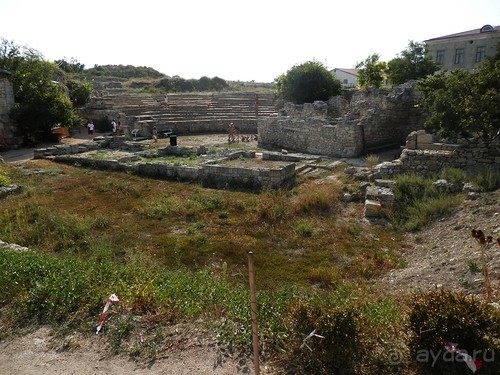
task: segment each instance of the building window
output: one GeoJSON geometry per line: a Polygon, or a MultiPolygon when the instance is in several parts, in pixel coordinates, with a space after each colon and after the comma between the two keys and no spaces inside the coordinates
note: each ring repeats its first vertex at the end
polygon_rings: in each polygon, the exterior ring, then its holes
{"type": "Polygon", "coordinates": [[[457,48],[455,52],[454,64],[458,65],[459,64],[463,64],[464,62],[464,48],[457,48]]]}
{"type": "Polygon", "coordinates": [[[477,47],[476,53],[476,57],[475,62],[478,63],[482,61],[485,57],[486,49],[486,47],[482,46],[481,47],[477,47]]]}
{"type": "Polygon", "coordinates": [[[444,58],[445,50],[438,50],[436,54],[436,63],[442,65],[444,64],[444,58]]]}
{"type": "Polygon", "coordinates": [[[348,79],[344,79],[343,82],[343,84],[347,85],[348,83],[348,79]]]}

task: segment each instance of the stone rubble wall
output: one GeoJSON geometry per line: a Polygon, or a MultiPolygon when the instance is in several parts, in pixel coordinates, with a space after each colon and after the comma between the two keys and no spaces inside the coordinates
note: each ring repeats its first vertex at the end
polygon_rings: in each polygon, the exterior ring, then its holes
{"type": "MultiPolygon", "coordinates": [[[[294,186],[296,177],[295,164],[290,162],[275,168],[264,168],[260,167],[248,168],[233,166],[227,166],[217,163],[225,159],[250,158],[255,158],[255,152],[236,152],[225,158],[221,158],[196,166],[189,166],[177,165],[153,161],[154,157],[150,155],[151,162],[138,162],[139,157],[128,156],[119,158],[115,160],[92,158],[83,154],[90,151],[112,149],[123,151],[134,152],[139,154],[152,152],[148,146],[141,146],[133,143],[104,139],[82,144],[58,145],[49,148],[35,149],[34,154],[34,159],[50,159],[58,162],[102,170],[125,172],[148,177],[176,181],[199,183],[205,187],[221,189],[259,191],[265,188],[277,189],[282,188],[290,188],[294,186]]],[[[170,155],[182,155],[199,154],[200,150],[195,148],[168,146],[156,150],[158,157],[170,155]]],[[[263,159],[271,159],[263,155],[263,159]]]]}
{"type": "Polygon", "coordinates": [[[14,98],[13,88],[11,82],[5,77],[0,73],[0,135],[2,135],[8,139],[13,137],[14,133],[14,126],[11,121],[9,117],[9,111],[13,108],[15,103],[14,98]]]}
{"type": "Polygon", "coordinates": [[[382,175],[391,177],[397,174],[406,173],[416,173],[423,176],[430,176],[437,173],[444,168],[450,167],[471,170],[487,166],[491,166],[500,170],[500,140],[498,139],[488,142],[478,139],[468,141],[464,140],[457,144],[439,143],[434,142],[435,137],[431,134],[428,134],[423,130],[410,133],[407,139],[406,146],[399,159],[389,162],[385,162],[378,165],[377,169],[382,175]]]}
{"type": "Polygon", "coordinates": [[[415,82],[409,82],[395,88],[387,95],[374,88],[366,88],[355,92],[349,104],[344,100],[333,98],[327,103],[319,101],[301,105],[285,104],[283,110],[276,116],[259,119],[258,123],[259,145],[263,147],[283,148],[306,153],[338,157],[357,157],[371,150],[375,150],[404,144],[407,135],[412,131],[422,128],[424,117],[416,105],[419,95],[415,88],[415,82]]]}

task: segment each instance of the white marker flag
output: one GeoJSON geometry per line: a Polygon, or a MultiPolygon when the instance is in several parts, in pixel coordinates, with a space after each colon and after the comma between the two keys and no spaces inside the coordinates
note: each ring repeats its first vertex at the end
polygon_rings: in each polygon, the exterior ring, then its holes
{"type": "Polygon", "coordinates": [[[474,358],[469,355],[466,350],[464,350],[458,349],[458,344],[446,341],[444,344],[446,350],[451,353],[457,353],[457,356],[461,357],[472,372],[474,373],[483,366],[481,361],[474,358]]]}
{"type": "Polygon", "coordinates": [[[112,302],[119,302],[119,301],[118,297],[114,294],[111,294],[109,298],[107,300],[102,313],[99,320],[96,332],[97,335],[99,333],[102,327],[105,317],[107,311],[112,302]]]}

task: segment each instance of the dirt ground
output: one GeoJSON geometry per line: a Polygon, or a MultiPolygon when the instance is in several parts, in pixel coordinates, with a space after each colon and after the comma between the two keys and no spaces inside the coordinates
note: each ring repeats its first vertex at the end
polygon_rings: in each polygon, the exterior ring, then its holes
{"type": "MultiPolygon", "coordinates": [[[[109,354],[104,347],[105,338],[101,336],[95,336],[88,338],[71,338],[71,348],[58,349],[57,346],[61,339],[52,338],[50,328],[41,328],[36,331],[0,342],[0,374],[11,375],[119,375],[137,374],[160,375],[166,374],[185,375],[211,374],[222,375],[249,374],[254,373],[254,367],[251,358],[242,357],[234,353],[223,351],[196,336],[186,342],[180,347],[165,352],[158,360],[147,363],[138,363],[121,356],[109,354]]],[[[260,374],[277,374],[266,363],[260,363],[260,374]]]]}
{"type": "MultiPolygon", "coordinates": [[[[73,338],[70,350],[58,350],[48,328],[41,329],[19,337],[12,337],[0,342],[0,374],[38,375],[67,374],[81,375],[94,374],[148,374],[152,375],[169,374],[218,374],[222,375],[254,373],[251,358],[243,358],[227,352],[223,353],[208,340],[196,335],[185,341],[185,345],[167,352],[157,361],[147,364],[139,364],[120,356],[111,356],[105,351],[104,340],[99,336],[88,338],[73,338]]],[[[391,272],[377,282],[391,292],[420,291],[442,288],[474,294],[483,294],[483,280],[480,268],[482,264],[480,247],[471,235],[471,229],[481,229],[487,235],[492,235],[495,239],[500,237],[500,190],[493,193],[483,194],[479,198],[465,201],[457,211],[440,219],[431,225],[418,232],[407,236],[407,242],[402,254],[406,264],[403,268],[391,272]]],[[[500,286],[500,247],[495,245],[487,251],[487,263],[493,287],[496,291],[496,301],[498,301],[500,286]]],[[[261,363],[260,372],[264,374],[275,374],[271,364],[261,363]]],[[[218,139],[208,138],[202,142],[227,142],[226,136],[220,134],[218,139]]],[[[81,138],[65,139],[64,142],[84,142],[88,140],[81,138]]],[[[3,155],[5,162],[20,160],[14,157],[8,158],[3,155]]],[[[390,160],[390,153],[381,156],[381,160],[390,160]]],[[[31,158],[25,152],[24,158],[31,158]]],[[[363,161],[357,160],[358,166],[363,161]]],[[[187,144],[189,139],[185,138],[187,144]]]]}
{"type": "MultiPolygon", "coordinates": [[[[473,229],[480,229],[487,235],[491,235],[495,239],[500,238],[500,190],[490,193],[483,194],[477,199],[467,200],[453,213],[443,217],[426,228],[416,233],[407,236],[408,240],[403,256],[406,263],[405,267],[391,272],[382,279],[382,283],[390,290],[396,292],[421,291],[443,288],[478,295],[484,292],[483,285],[481,247],[471,233],[473,229]]],[[[492,286],[496,290],[497,303],[500,297],[500,245],[491,245],[486,252],[486,259],[492,286]]]]}

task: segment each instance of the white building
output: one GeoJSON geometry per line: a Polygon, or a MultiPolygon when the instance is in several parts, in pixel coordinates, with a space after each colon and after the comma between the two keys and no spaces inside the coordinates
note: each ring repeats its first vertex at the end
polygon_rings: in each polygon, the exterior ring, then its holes
{"type": "Polygon", "coordinates": [[[462,69],[471,70],[487,57],[495,56],[496,52],[497,44],[500,43],[500,26],[485,25],[481,28],[429,39],[423,42],[427,44],[429,56],[444,69],[449,70],[462,69]]]}
{"type": "Polygon", "coordinates": [[[353,88],[357,87],[357,80],[359,75],[356,69],[348,69],[334,68],[331,72],[341,83],[343,88],[353,88]]]}

